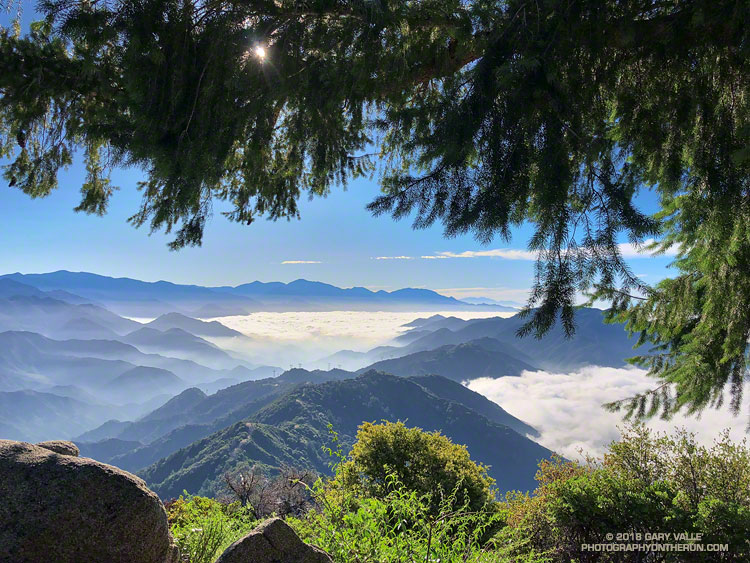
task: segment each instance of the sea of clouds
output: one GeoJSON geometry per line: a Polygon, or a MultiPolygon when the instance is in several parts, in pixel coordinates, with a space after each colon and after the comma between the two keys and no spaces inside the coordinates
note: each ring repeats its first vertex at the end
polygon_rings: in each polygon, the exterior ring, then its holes
{"type": "Polygon", "coordinates": [[[260,312],[244,316],[231,316],[214,319],[250,338],[251,342],[214,341],[219,345],[252,357],[254,362],[281,366],[287,368],[291,365],[305,367],[320,367],[319,363],[328,356],[342,350],[365,352],[377,346],[391,343],[396,336],[409,330],[404,325],[418,318],[427,318],[437,314],[465,319],[512,316],[513,313],[497,312],[463,312],[457,311],[397,312],[329,311],[325,312],[260,312]]]}
{"type": "MultiPolygon", "coordinates": [[[[525,372],[519,377],[482,378],[469,381],[468,387],[497,403],[510,413],[537,428],[542,435],[536,441],[570,459],[580,459],[579,451],[598,456],[602,454],[608,444],[620,437],[619,427],[623,426],[623,413],[608,412],[601,406],[605,403],[628,397],[656,386],[655,380],[647,376],[645,371],[634,367],[616,368],[590,366],[571,373],[525,372]]],[[[726,406],[720,410],[709,409],[703,412],[699,418],[678,415],[667,421],[656,418],[648,421],[647,426],[657,431],[670,433],[677,427],[696,433],[696,438],[701,444],[710,445],[724,429],[729,429],[732,440],[741,441],[746,437],[746,427],[750,413],[750,400],[746,399],[738,416],[734,416],[726,406]]]]}

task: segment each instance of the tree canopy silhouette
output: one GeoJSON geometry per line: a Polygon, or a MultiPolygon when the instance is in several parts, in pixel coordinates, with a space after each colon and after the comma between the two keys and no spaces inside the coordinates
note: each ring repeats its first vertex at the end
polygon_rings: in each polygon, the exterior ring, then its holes
{"type": "Polygon", "coordinates": [[[413,218],[417,229],[441,222],[447,236],[471,232],[481,241],[510,237],[512,227],[528,222],[536,228],[528,248],[538,253],[536,280],[527,309],[526,332],[542,335],[558,319],[573,332],[575,294],[582,291],[612,303],[609,315],[654,347],[654,354],[634,359],[662,381],[656,390],[610,406],[643,415],[720,405],[728,389],[733,409],[739,409],[743,379],[747,378],[750,329],[750,238],[749,2],[727,0],[516,0],[498,1],[280,0],[44,0],[37,6],[44,18],[23,35],[18,28],[3,29],[0,38],[0,154],[6,158],[5,179],[35,198],[56,188],[58,171],[80,156],[87,165],[79,211],[104,214],[113,189],[107,173],[113,166],[138,166],[144,170],[143,203],[130,222],[177,233],[171,247],[199,244],[214,200],[226,201],[228,219],[249,224],[259,216],[273,219],[298,217],[297,199],[304,194],[324,195],[334,186],[361,175],[376,174],[384,192],[369,207],[374,213],[413,218]],[[630,272],[617,243],[625,238],[636,245],[655,237],[652,250],[678,249],[675,276],[649,288],[630,272]],[[642,213],[633,201],[641,190],[655,190],[662,209],[655,217],[642,213]]]}

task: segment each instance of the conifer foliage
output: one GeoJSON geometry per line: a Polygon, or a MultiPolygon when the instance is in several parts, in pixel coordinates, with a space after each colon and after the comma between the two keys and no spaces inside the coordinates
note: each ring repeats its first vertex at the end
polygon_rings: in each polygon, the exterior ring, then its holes
{"type": "Polygon", "coordinates": [[[144,168],[143,205],[131,218],[132,224],[176,231],[173,248],[199,244],[214,201],[221,201],[228,219],[247,223],[264,216],[273,219],[298,217],[297,201],[302,194],[320,195],[354,177],[377,173],[384,194],[371,204],[372,212],[414,217],[415,228],[442,223],[448,236],[471,232],[481,241],[509,237],[512,227],[528,221],[536,227],[528,247],[539,255],[524,333],[543,334],[559,318],[568,332],[574,332],[574,298],[580,290],[612,302],[611,316],[654,347],[656,353],[637,360],[664,384],[654,391],[614,406],[642,415],[715,407],[729,390],[733,408],[738,408],[747,367],[750,326],[750,125],[748,89],[749,3],[730,0],[422,1],[356,0],[264,1],[164,0],[44,0],[38,7],[44,17],[27,35],[14,28],[0,31],[0,153],[9,163],[3,172],[8,183],[37,198],[56,188],[58,172],[81,154],[88,172],[78,210],[103,214],[113,189],[107,171],[120,164],[144,168]],[[618,244],[624,238],[637,245],[656,238],[654,250],[678,249],[675,277],[649,288],[629,271],[618,244]],[[633,200],[642,189],[657,192],[662,212],[652,217],[638,209],[633,200]]]}

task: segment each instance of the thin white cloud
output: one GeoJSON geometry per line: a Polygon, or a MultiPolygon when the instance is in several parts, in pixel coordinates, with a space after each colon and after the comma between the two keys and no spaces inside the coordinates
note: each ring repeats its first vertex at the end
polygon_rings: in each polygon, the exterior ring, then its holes
{"type": "Polygon", "coordinates": [[[319,264],[323,263],[320,261],[298,260],[288,260],[286,261],[282,261],[281,264],[289,265],[290,264],[319,264]]]}
{"type": "Polygon", "coordinates": [[[374,258],[374,259],[379,260],[412,260],[415,258],[411,256],[379,256],[374,258]]]}
{"type": "Polygon", "coordinates": [[[679,251],[679,245],[674,245],[662,254],[653,254],[646,248],[656,241],[653,239],[647,239],[641,245],[637,246],[631,243],[623,243],[618,245],[620,251],[623,257],[628,258],[648,258],[652,256],[663,256],[672,257],[676,256],[679,251]]]}
{"type": "Polygon", "coordinates": [[[443,292],[444,291],[467,292],[491,290],[504,289],[498,286],[491,287],[468,287],[448,288],[436,289],[435,291],[443,292]]]}
{"type": "MultiPolygon", "coordinates": [[[[591,366],[571,373],[525,372],[519,377],[483,378],[473,380],[468,383],[469,388],[486,396],[514,415],[538,429],[542,437],[535,439],[547,447],[571,459],[579,459],[578,450],[601,456],[608,444],[620,437],[618,426],[624,425],[621,413],[610,413],[600,406],[607,402],[628,397],[654,387],[657,382],[646,375],[645,371],[634,367],[616,368],[591,366]]],[[[648,426],[662,432],[671,432],[676,427],[684,427],[689,431],[695,432],[702,443],[710,444],[724,428],[730,428],[732,438],[739,441],[745,437],[745,429],[750,403],[750,397],[744,401],[740,417],[735,417],[726,409],[704,411],[701,418],[677,416],[669,422],[656,418],[648,421],[648,426]]]]}
{"type": "Polygon", "coordinates": [[[506,249],[495,249],[479,251],[466,251],[458,253],[450,252],[440,252],[434,257],[443,258],[470,258],[493,257],[502,258],[512,260],[536,260],[538,253],[525,250],[504,248],[506,249]]]}
{"type": "MultiPolygon", "coordinates": [[[[519,249],[504,248],[487,250],[455,252],[448,251],[442,252],[438,252],[432,255],[420,256],[424,259],[472,258],[500,258],[510,260],[535,261],[539,256],[539,252],[519,249]]],[[[649,258],[653,256],[664,256],[675,257],[679,250],[679,247],[675,245],[662,254],[654,254],[648,251],[647,247],[654,242],[654,239],[647,239],[640,245],[635,245],[632,243],[622,243],[618,245],[620,252],[624,258],[649,258]]]]}

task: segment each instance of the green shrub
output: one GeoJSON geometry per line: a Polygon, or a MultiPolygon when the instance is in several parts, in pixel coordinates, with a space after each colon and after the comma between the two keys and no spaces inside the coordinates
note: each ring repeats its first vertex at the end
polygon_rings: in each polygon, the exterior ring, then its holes
{"type": "Polygon", "coordinates": [[[171,531],[181,552],[183,561],[187,563],[211,563],[232,543],[252,529],[256,523],[251,510],[240,506],[238,502],[228,504],[209,498],[184,494],[166,505],[171,531]]]}
{"type": "Polygon", "coordinates": [[[310,490],[319,508],[308,512],[305,517],[287,519],[303,539],[328,551],[336,562],[379,563],[423,561],[428,562],[444,562],[459,561],[475,563],[495,561],[493,554],[484,549],[487,540],[502,524],[496,503],[491,498],[489,478],[484,478],[485,470],[471,461],[463,448],[457,447],[439,433],[427,433],[417,429],[406,429],[401,423],[379,425],[363,424],[358,435],[360,440],[349,458],[344,456],[333,433],[335,448],[327,450],[337,460],[333,463],[334,477],[328,481],[318,480],[310,490]],[[410,457],[414,460],[413,469],[415,473],[426,466],[435,468],[433,488],[428,492],[429,474],[410,479],[408,485],[401,480],[401,475],[409,473],[410,465],[402,463],[410,457]],[[389,469],[388,473],[374,472],[378,451],[389,469]],[[438,469],[437,460],[445,463],[448,458],[458,462],[452,466],[449,462],[438,469]],[[473,477],[475,487],[465,487],[465,481],[473,477]]]}
{"type": "MultiPolygon", "coordinates": [[[[539,485],[533,495],[509,494],[501,510],[507,526],[497,536],[498,553],[512,561],[521,561],[526,557],[539,557],[539,561],[559,562],[584,561],[610,562],[651,561],[750,561],[750,452],[745,443],[733,444],[726,433],[710,448],[699,446],[692,435],[680,430],[674,437],[653,434],[642,425],[626,429],[621,441],[611,444],[603,459],[577,463],[558,459],[541,463],[537,478],[539,485]],[[699,544],[727,544],[727,552],[654,552],[646,560],[644,552],[583,553],[581,544],[596,544],[613,542],[618,543],[653,543],[645,540],[645,533],[672,533],[703,534],[699,544]],[[617,541],[618,534],[640,533],[642,540],[617,541]]],[[[684,543],[671,539],[659,543],[684,543]]]]}
{"type": "Polygon", "coordinates": [[[488,475],[486,466],[472,461],[465,446],[455,444],[448,438],[438,432],[426,432],[419,428],[408,428],[401,422],[376,424],[365,422],[359,428],[348,460],[342,460],[331,486],[343,486],[349,489],[358,488],[363,495],[382,499],[387,497],[391,489],[389,479],[394,476],[407,491],[413,491],[421,496],[428,495],[432,514],[437,515],[446,498],[456,490],[454,497],[462,507],[467,501],[469,509],[476,511],[493,502],[495,497],[494,480],[488,475]]]}

